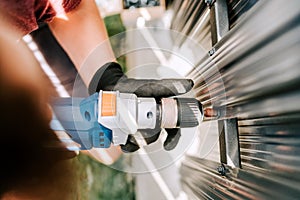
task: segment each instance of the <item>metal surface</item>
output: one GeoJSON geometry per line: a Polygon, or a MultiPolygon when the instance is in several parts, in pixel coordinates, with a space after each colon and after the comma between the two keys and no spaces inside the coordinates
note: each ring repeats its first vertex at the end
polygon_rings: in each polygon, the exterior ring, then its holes
{"type": "Polygon", "coordinates": [[[239,121],[240,140],[241,148],[241,155],[243,163],[243,166],[254,167],[262,171],[274,171],[280,176],[293,179],[296,178],[300,181],[299,173],[300,175],[300,161],[299,157],[300,149],[300,139],[298,136],[300,128],[300,116],[299,112],[294,114],[277,116],[276,117],[272,117],[256,119],[245,119],[239,121]]]}
{"type": "Polygon", "coordinates": [[[200,4],[200,0],[192,0],[194,1],[189,1],[187,5],[187,7],[182,16],[180,19],[180,20],[176,25],[176,30],[182,30],[184,27],[195,11],[197,7],[197,5],[199,5],[200,4]]]}
{"type": "Polygon", "coordinates": [[[188,36],[192,39],[198,42],[202,47],[208,51],[208,50],[212,48],[211,36],[210,25],[210,17],[209,19],[210,13],[210,11],[206,6],[202,13],[200,13],[200,15],[198,19],[195,23],[195,24],[190,25],[192,26],[188,36]]]}
{"type": "Polygon", "coordinates": [[[227,33],[229,29],[228,12],[226,0],[215,0],[210,9],[211,10],[210,13],[211,29],[212,43],[213,45],[220,41],[223,36],[227,33]]]}
{"type": "Polygon", "coordinates": [[[230,28],[234,27],[240,18],[259,1],[257,0],[227,0],[228,10],[229,20],[230,28]]]}
{"type": "MultiPolygon", "coordinates": [[[[227,110],[231,110],[246,101],[260,97],[267,94],[274,94],[281,91],[288,92],[285,88],[291,89],[296,87],[299,82],[299,71],[298,64],[300,60],[298,56],[300,39],[298,36],[300,32],[299,25],[299,11],[298,7],[291,4],[285,4],[276,1],[268,2],[263,1],[257,4],[261,4],[253,10],[244,18],[242,22],[234,27],[215,47],[217,50],[210,60],[207,56],[199,62],[199,66],[188,76],[194,78],[197,86],[198,95],[200,100],[204,105],[211,104],[212,99],[215,105],[228,107],[227,110]],[[218,93],[224,86],[226,90],[226,98],[218,93]],[[201,93],[201,91],[209,91],[213,89],[214,93],[201,93]],[[276,8],[281,11],[282,16],[278,16],[279,12],[275,13],[276,8]],[[214,76],[216,72],[221,74],[221,76],[214,76]],[[284,15],[287,11],[290,15],[284,15]],[[278,23],[273,23],[275,19],[278,23]]],[[[233,117],[228,116],[224,113],[225,117],[233,117]]],[[[300,3],[296,1],[296,5],[300,3]]]]}
{"type": "Polygon", "coordinates": [[[171,25],[171,29],[173,29],[179,31],[178,25],[183,17],[185,14],[186,16],[186,9],[187,11],[192,2],[191,0],[181,1],[183,0],[179,0],[175,2],[177,2],[180,2],[176,4],[176,3],[174,5],[173,11],[177,13],[175,14],[174,15],[171,25]]]}
{"type": "Polygon", "coordinates": [[[181,33],[185,35],[189,35],[190,32],[199,19],[199,18],[202,14],[206,8],[206,6],[203,0],[198,0],[200,1],[195,1],[194,10],[192,10],[189,17],[188,17],[181,30],[181,33]]]}
{"type": "Polygon", "coordinates": [[[218,126],[220,133],[219,137],[220,149],[220,159],[221,163],[225,163],[232,167],[236,167],[240,168],[241,166],[240,155],[239,136],[238,131],[237,120],[238,119],[234,118],[233,119],[229,119],[223,120],[218,121],[218,126]]]}
{"type": "Polygon", "coordinates": [[[244,167],[242,170],[237,168],[233,169],[228,166],[224,165],[226,172],[222,177],[218,171],[220,164],[215,162],[189,156],[186,159],[181,170],[183,187],[188,194],[190,194],[191,199],[299,199],[300,188],[299,187],[299,177],[283,177],[277,176],[276,171],[267,170],[263,171],[260,171],[254,168],[244,167]]]}
{"type": "Polygon", "coordinates": [[[194,1],[188,0],[184,1],[180,0],[176,0],[173,4],[172,8],[174,15],[171,25],[171,29],[175,30],[181,33],[183,37],[175,39],[175,45],[180,46],[185,43],[187,38],[184,36],[189,36],[189,38],[198,42],[205,49],[209,50],[211,47],[210,22],[209,24],[209,10],[204,0],[198,0],[194,1]]]}
{"type": "MultiPolygon", "coordinates": [[[[209,120],[225,120],[221,127],[227,126],[234,133],[220,138],[220,150],[221,162],[228,163],[227,154],[240,153],[241,163],[233,159],[233,169],[228,165],[223,165],[219,162],[213,162],[204,157],[200,160],[199,155],[190,156],[184,161],[181,171],[183,187],[191,199],[298,199],[300,195],[300,144],[299,132],[300,128],[300,55],[300,1],[294,0],[287,2],[279,0],[266,1],[248,0],[227,0],[229,23],[230,31],[227,33],[219,32],[222,37],[219,41],[215,37],[213,47],[215,51],[204,56],[188,76],[195,81],[195,91],[197,98],[203,104],[204,108],[212,107],[219,111],[215,118],[208,118],[205,123],[209,123],[209,120]],[[235,135],[239,136],[238,140],[227,137],[235,135]],[[233,127],[238,126],[238,132],[233,127]],[[241,164],[241,168],[237,168],[241,164]]],[[[196,35],[207,34],[207,26],[202,23],[207,20],[205,10],[199,18],[202,22],[196,22],[197,26],[191,29],[190,35],[197,39],[196,35]]],[[[213,34],[217,31],[212,26],[213,34]]],[[[210,8],[215,9],[214,4],[210,8]]],[[[214,12],[211,16],[215,17],[214,12]]],[[[240,157],[236,155],[232,157],[240,157]]]]}

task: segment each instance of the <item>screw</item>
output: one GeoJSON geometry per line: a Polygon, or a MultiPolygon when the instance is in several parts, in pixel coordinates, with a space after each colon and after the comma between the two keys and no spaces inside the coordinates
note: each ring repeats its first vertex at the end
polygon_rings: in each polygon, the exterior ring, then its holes
{"type": "Polygon", "coordinates": [[[205,0],[205,3],[210,6],[214,3],[214,0],[205,0]]]}
{"type": "Polygon", "coordinates": [[[217,167],[217,169],[218,173],[219,173],[223,176],[225,176],[227,172],[228,171],[224,165],[223,163],[221,166],[217,167]]]}
{"type": "Polygon", "coordinates": [[[215,48],[211,48],[213,49],[209,50],[208,55],[211,56],[216,52],[215,48]]]}

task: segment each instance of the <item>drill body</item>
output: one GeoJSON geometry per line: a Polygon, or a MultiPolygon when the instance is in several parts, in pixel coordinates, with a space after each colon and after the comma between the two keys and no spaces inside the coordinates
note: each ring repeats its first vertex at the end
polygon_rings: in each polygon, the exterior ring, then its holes
{"type": "Polygon", "coordinates": [[[144,129],[169,128],[181,128],[198,126],[203,117],[202,106],[200,102],[192,98],[163,98],[158,100],[153,98],[142,98],[138,97],[134,94],[125,93],[121,93],[117,91],[101,91],[86,98],[62,98],[54,100],[52,104],[55,116],[51,123],[52,130],[65,130],[71,137],[71,139],[80,145],[80,150],[85,150],[93,148],[109,148],[111,144],[116,145],[125,144],[129,135],[133,135],[139,131],[144,129]]]}

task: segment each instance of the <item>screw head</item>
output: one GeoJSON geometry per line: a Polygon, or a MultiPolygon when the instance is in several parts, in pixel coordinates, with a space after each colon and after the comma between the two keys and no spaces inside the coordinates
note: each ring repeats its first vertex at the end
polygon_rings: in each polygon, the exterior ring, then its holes
{"type": "Polygon", "coordinates": [[[215,48],[211,48],[213,49],[209,50],[208,55],[211,56],[216,52],[215,48]]]}
{"type": "Polygon", "coordinates": [[[209,6],[213,4],[213,0],[205,0],[205,3],[209,5],[209,6]]]}
{"type": "Polygon", "coordinates": [[[218,173],[219,173],[223,176],[225,176],[227,171],[226,167],[222,164],[223,165],[218,166],[217,169],[218,173]]]}

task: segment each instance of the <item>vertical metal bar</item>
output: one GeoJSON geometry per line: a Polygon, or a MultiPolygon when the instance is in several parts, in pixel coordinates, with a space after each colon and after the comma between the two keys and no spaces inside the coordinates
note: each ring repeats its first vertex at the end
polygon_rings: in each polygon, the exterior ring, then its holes
{"type": "Polygon", "coordinates": [[[241,167],[240,154],[239,138],[238,129],[237,118],[234,118],[230,119],[222,120],[218,121],[219,136],[220,154],[220,159],[221,163],[225,163],[233,167],[241,167]]]}
{"type": "MultiPolygon", "coordinates": [[[[237,119],[236,118],[232,119],[229,119],[218,121],[219,138],[220,156],[220,162],[229,165],[233,167],[241,167],[240,155],[239,148],[239,141],[238,132],[237,119]]],[[[211,28],[212,44],[213,46],[222,39],[222,38],[229,30],[229,21],[227,4],[226,0],[206,0],[206,2],[210,7],[210,16],[211,16],[210,20],[211,28]]]]}
{"type": "Polygon", "coordinates": [[[210,11],[211,19],[211,29],[212,41],[212,45],[216,44],[219,40],[220,41],[223,36],[229,31],[229,23],[228,10],[226,0],[214,0],[216,1],[211,1],[211,13],[210,11]]]}
{"type": "Polygon", "coordinates": [[[226,148],[225,132],[224,129],[224,120],[219,120],[218,123],[219,140],[220,157],[220,162],[223,163],[227,163],[226,148]]]}

